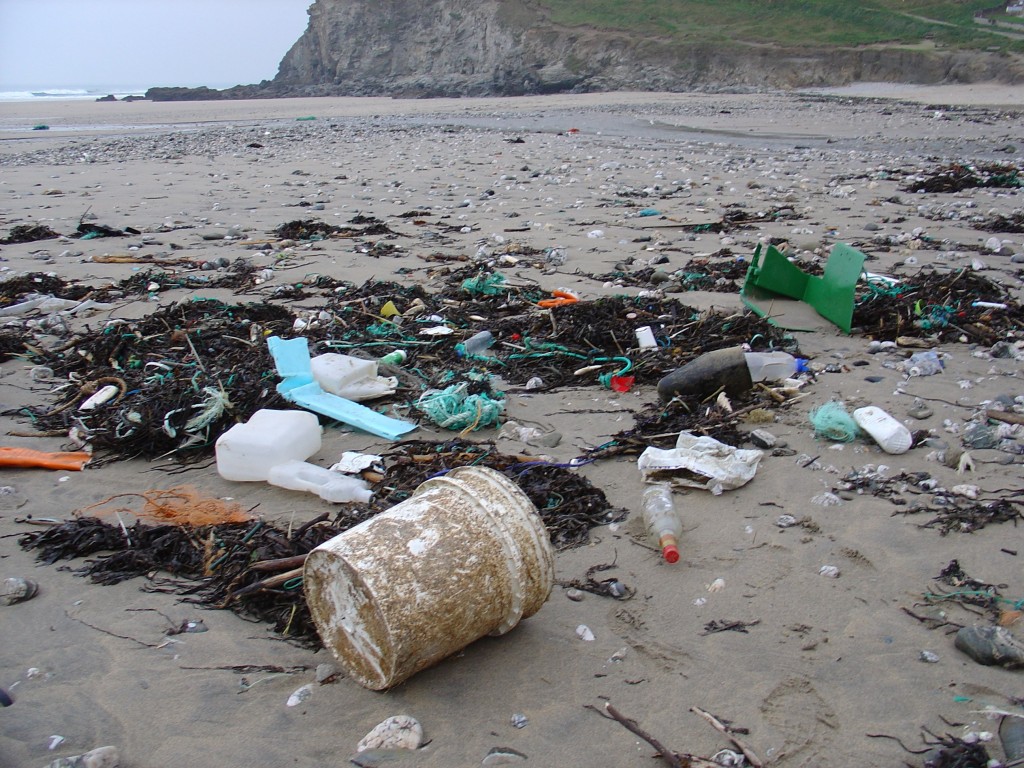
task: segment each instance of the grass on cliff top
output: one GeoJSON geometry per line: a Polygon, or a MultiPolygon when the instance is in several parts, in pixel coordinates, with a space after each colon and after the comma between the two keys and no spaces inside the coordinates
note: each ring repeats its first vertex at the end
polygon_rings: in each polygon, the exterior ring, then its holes
{"type": "Polygon", "coordinates": [[[628,0],[539,0],[553,22],[569,26],[585,26],[673,38],[682,43],[721,43],[776,44],[789,47],[848,46],[879,44],[913,45],[928,39],[953,46],[975,48],[992,47],[1024,52],[1024,42],[999,33],[997,28],[975,22],[974,14],[984,11],[995,14],[1006,7],[991,0],[949,0],[930,2],[915,0],[628,0]]]}

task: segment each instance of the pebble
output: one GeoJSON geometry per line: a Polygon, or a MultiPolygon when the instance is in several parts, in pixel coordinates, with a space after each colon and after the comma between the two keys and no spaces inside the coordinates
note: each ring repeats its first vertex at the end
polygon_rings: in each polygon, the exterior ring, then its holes
{"type": "Polygon", "coordinates": [[[414,750],[423,745],[423,730],[421,724],[413,717],[406,715],[396,715],[386,719],[376,726],[361,739],[356,748],[357,752],[378,749],[397,749],[414,750]]]}
{"type": "Polygon", "coordinates": [[[773,434],[763,429],[758,429],[751,432],[749,435],[750,440],[756,447],[764,449],[770,449],[776,446],[777,440],[773,434]]]}
{"type": "Polygon", "coordinates": [[[317,683],[322,685],[333,682],[337,679],[339,673],[337,668],[334,664],[328,663],[321,663],[316,667],[315,674],[315,679],[317,683]]]}
{"type": "Polygon", "coordinates": [[[566,590],[565,594],[568,599],[575,602],[579,602],[584,600],[585,594],[583,591],[575,588],[570,588],[566,590]]]}
{"type": "Polygon", "coordinates": [[[915,399],[914,403],[907,411],[908,416],[915,419],[922,420],[929,418],[933,415],[933,410],[929,407],[920,399],[915,399]]]}
{"type": "Polygon", "coordinates": [[[104,746],[92,750],[86,753],[69,757],[59,758],[49,763],[45,768],[118,768],[120,763],[118,750],[112,746],[104,746]]]}

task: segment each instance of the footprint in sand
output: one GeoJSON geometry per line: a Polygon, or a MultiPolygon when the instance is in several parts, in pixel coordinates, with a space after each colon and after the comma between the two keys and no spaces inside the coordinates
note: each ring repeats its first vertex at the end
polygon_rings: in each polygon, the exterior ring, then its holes
{"type": "Polygon", "coordinates": [[[777,756],[778,765],[795,768],[810,768],[829,764],[832,743],[839,728],[839,721],[835,712],[818,693],[810,681],[802,678],[791,678],[780,683],[765,697],[760,708],[765,720],[779,732],[784,739],[777,756]]]}

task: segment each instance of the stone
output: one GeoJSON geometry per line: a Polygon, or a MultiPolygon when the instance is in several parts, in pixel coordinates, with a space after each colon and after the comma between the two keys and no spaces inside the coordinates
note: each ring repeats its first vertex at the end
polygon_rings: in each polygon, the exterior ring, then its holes
{"type": "Polygon", "coordinates": [[[407,715],[397,715],[388,718],[377,725],[361,739],[357,746],[357,752],[379,749],[383,750],[392,749],[416,750],[423,744],[423,732],[422,727],[416,719],[407,715]]]}
{"type": "Polygon", "coordinates": [[[69,757],[59,758],[49,763],[45,768],[116,768],[120,765],[118,750],[112,746],[104,746],[92,750],[86,753],[69,757]]]}
{"type": "Polygon", "coordinates": [[[763,449],[771,449],[775,447],[777,443],[776,437],[771,433],[763,429],[756,429],[749,434],[750,441],[757,447],[763,449]]]}

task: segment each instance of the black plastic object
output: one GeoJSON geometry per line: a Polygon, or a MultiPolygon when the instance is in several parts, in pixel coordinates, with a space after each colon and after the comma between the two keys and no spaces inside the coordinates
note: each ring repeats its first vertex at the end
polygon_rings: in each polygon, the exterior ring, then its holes
{"type": "Polygon", "coordinates": [[[705,353],[660,380],[658,384],[658,394],[664,400],[669,400],[676,396],[710,396],[720,390],[731,396],[736,396],[752,388],[752,381],[742,347],[733,347],[705,353]]]}
{"type": "Polygon", "coordinates": [[[5,707],[11,706],[14,702],[10,696],[4,689],[0,688],[0,706],[5,707]]]}

